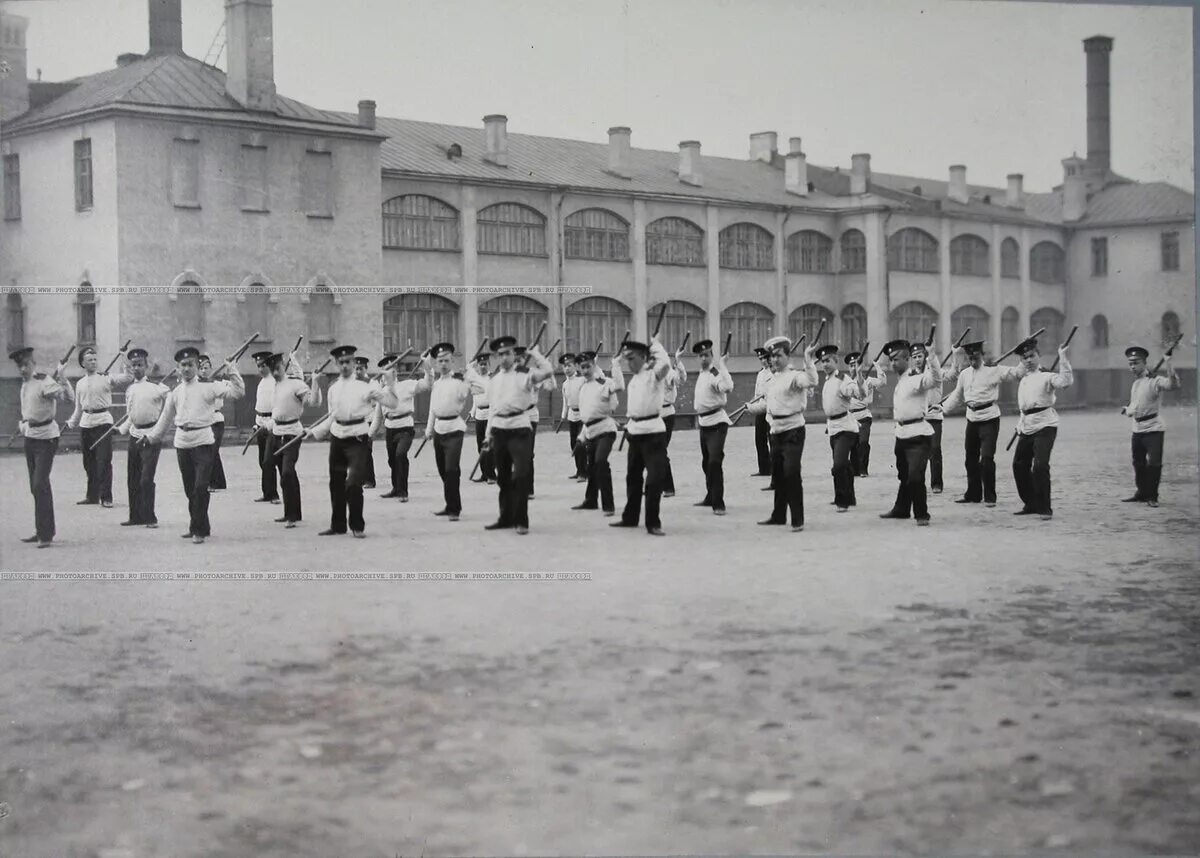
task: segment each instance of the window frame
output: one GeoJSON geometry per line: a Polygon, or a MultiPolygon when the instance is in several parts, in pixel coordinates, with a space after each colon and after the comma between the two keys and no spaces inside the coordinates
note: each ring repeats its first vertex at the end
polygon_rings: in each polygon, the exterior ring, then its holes
{"type": "Polygon", "coordinates": [[[951,341],[955,342],[965,329],[969,326],[974,337],[978,339],[990,339],[990,314],[985,308],[975,304],[964,304],[954,310],[951,315],[951,341]]]}
{"type": "Polygon", "coordinates": [[[98,301],[94,288],[90,282],[85,280],[81,282],[76,292],[76,327],[77,335],[76,339],[80,346],[92,346],[96,345],[97,327],[97,305],[98,301]],[[85,336],[87,324],[84,319],[90,319],[90,336],[85,336]]]}
{"type": "Polygon", "coordinates": [[[1105,277],[1108,273],[1108,240],[1106,236],[1091,237],[1090,243],[1091,277],[1105,277]]]}
{"type": "Polygon", "coordinates": [[[839,314],[839,319],[841,323],[841,343],[845,349],[852,350],[866,342],[868,334],[868,318],[866,308],[862,305],[855,302],[851,302],[843,307],[839,314]]]}
{"type": "Polygon", "coordinates": [[[382,304],[382,326],[384,350],[388,353],[400,353],[407,347],[411,338],[415,348],[445,341],[454,341],[457,337],[461,306],[443,295],[430,292],[407,292],[388,297],[382,304]]]}
{"type": "MultiPolygon", "coordinates": [[[[831,321],[838,316],[833,311],[821,304],[814,302],[809,302],[795,308],[789,313],[787,323],[787,332],[790,340],[794,342],[803,334],[807,333],[809,344],[819,327],[822,319],[831,321]]],[[[826,341],[832,341],[832,331],[828,331],[828,323],[826,327],[828,334],[826,341]]]]}
{"type": "Polygon", "coordinates": [[[25,346],[25,306],[22,295],[17,289],[11,289],[6,296],[6,329],[8,348],[11,351],[25,346]]]}
{"type": "Polygon", "coordinates": [[[1000,252],[1000,276],[1004,279],[1021,279],[1021,251],[1019,241],[1010,236],[1005,238],[1001,241],[1000,252]]]}
{"type": "MultiPolygon", "coordinates": [[[[755,301],[739,301],[722,310],[720,318],[720,326],[725,336],[731,335],[729,356],[745,356],[754,354],[754,350],[772,336],[775,324],[775,314],[767,307],[755,301]],[[742,308],[750,308],[755,312],[747,312],[742,308]]],[[[714,347],[718,349],[723,348],[722,343],[714,347]]]]}
{"type": "Polygon", "coordinates": [[[866,234],[854,227],[843,232],[839,237],[840,262],[839,267],[840,273],[866,273],[867,267],[866,234]],[[847,239],[851,240],[854,244],[848,243],[847,239]],[[860,259],[862,264],[856,264],[860,259]]]}
{"type": "Polygon", "coordinates": [[[19,153],[10,153],[3,156],[4,204],[4,220],[9,221],[19,221],[22,217],[20,159],[19,153]]]}
{"type": "MultiPolygon", "coordinates": [[[[536,209],[522,203],[510,201],[504,201],[489,205],[479,210],[476,217],[477,252],[481,255],[518,256],[534,258],[549,258],[549,249],[547,232],[548,222],[546,216],[536,209]],[[523,246],[517,250],[494,248],[488,250],[489,236],[493,232],[496,246],[504,243],[501,239],[507,235],[528,236],[532,238],[528,243],[533,249],[527,251],[523,246]],[[516,221],[487,218],[487,213],[494,211],[504,211],[508,209],[530,213],[536,218],[526,221],[516,221]]],[[[516,244],[524,245],[524,237],[516,244]]]]}
{"type": "Polygon", "coordinates": [[[980,236],[970,233],[964,233],[953,238],[950,243],[951,275],[989,277],[991,273],[990,244],[980,236]]]}
{"type": "Polygon", "coordinates": [[[1096,314],[1091,318],[1092,348],[1109,348],[1110,342],[1110,326],[1106,316],[1103,314],[1096,314]]]}
{"type": "Polygon", "coordinates": [[[458,253],[462,248],[461,212],[447,202],[431,195],[413,193],[398,195],[385,200],[381,207],[382,247],[386,249],[413,250],[458,253]],[[418,236],[423,228],[428,242],[403,243],[407,236],[418,236]],[[418,203],[427,207],[428,212],[404,211],[406,207],[415,209],[418,203]],[[438,241],[433,240],[435,235],[439,237],[438,241]],[[445,246],[437,246],[440,241],[445,246]]]}
{"type": "Polygon", "coordinates": [[[1180,250],[1179,231],[1175,230],[1160,232],[1160,239],[1161,271],[1180,271],[1180,250]]]}
{"type": "Polygon", "coordinates": [[[795,232],[788,236],[785,245],[786,269],[788,273],[813,274],[821,274],[832,273],[834,239],[818,230],[806,229],[795,232]]]}
{"type": "Polygon", "coordinates": [[[920,273],[940,273],[940,249],[938,240],[931,234],[917,227],[903,227],[887,238],[888,271],[920,273]]]}
{"type": "Polygon", "coordinates": [[[707,267],[705,230],[697,224],[683,217],[667,216],[655,220],[648,224],[645,231],[646,255],[646,264],[673,265],[687,267],[707,267]],[[679,232],[673,232],[654,229],[659,223],[672,227],[679,225],[679,232]],[[662,258],[666,256],[680,257],[668,259],[662,258]],[[695,230],[694,234],[689,234],[689,230],[695,230]],[[668,249],[670,253],[662,253],[668,249]]]}
{"type": "MultiPolygon", "coordinates": [[[[692,331],[693,341],[706,338],[707,324],[707,312],[696,304],[680,299],[670,299],[666,301],[667,309],[660,332],[660,338],[664,344],[668,343],[675,344],[681,343],[688,330],[692,331]]],[[[660,301],[647,308],[647,337],[652,333],[664,302],[660,301]]]]}
{"type": "Polygon", "coordinates": [[[921,301],[912,300],[904,302],[889,312],[888,324],[892,339],[907,339],[911,341],[923,341],[928,335],[932,325],[939,323],[939,315],[934,307],[921,301]],[[909,336],[909,322],[918,319],[924,329],[916,332],[917,336],[909,336]],[[916,309],[901,314],[901,310],[907,310],[911,307],[916,309]],[[920,310],[920,314],[916,316],[916,310],[920,310]]]}
{"type": "Polygon", "coordinates": [[[516,336],[519,345],[528,345],[543,321],[547,321],[549,317],[549,307],[541,302],[524,295],[513,293],[493,297],[479,304],[477,312],[479,329],[477,334],[490,340],[498,336],[505,335],[516,336]],[[519,317],[517,324],[518,330],[504,330],[511,325],[504,324],[505,315],[519,317]],[[489,330],[487,326],[494,318],[498,325],[489,330]]]}
{"type": "Polygon", "coordinates": [[[1161,342],[1164,349],[1170,346],[1175,339],[1182,332],[1181,320],[1178,314],[1173,311],[1169,310],[1162,314],[1160,321],[1161,342]]]}
{"type": "Polygon", "coordinates": [[[614,212],[600,207],[591,207],[578,210],[563,219],[563,258],[588,260],[630,262],[630,223],[614,212]],[[609,225],[572,223],[572,219],[585,220],[593,216],[597,221],[608,220],[609,225]]]}
{"type": "Polygon", "coordinates": [[[565,308],[566,333],[564,339],[564,349],[569,352],[590,349],[602,344],[607,346],[606,354],[615,353],[626,330],[632,330],[632,309],[619,300],[607,296],[593,295],[575,301],[565,308]]]}
{"type": "Polygon", "coordinates": [[[747,221],[739,221],[720,230],[718,238],[719,267],[723,269],[736,270],[769,271],[775,270],[774,236],[770,231],[758,224],[747,221]]]}
{"type": "Polygon", "coordinates": [[[73,142],[74,164],[73,170],[75,189],[75,211],[80,212],[89,211],[94,208],[94,172],[92,158],[91,138],[81,138],[73,142]]]}
{"type": "Polygon", "coordinates": [[[1051,285],[1065,284],[1065,253],[1061,247],[1053,241],[1044,240],[1035,244],[1030,250],[1030,281],[1051,285]],[[1046,259],[1049,252],[1049,260],[1046,259]]]}

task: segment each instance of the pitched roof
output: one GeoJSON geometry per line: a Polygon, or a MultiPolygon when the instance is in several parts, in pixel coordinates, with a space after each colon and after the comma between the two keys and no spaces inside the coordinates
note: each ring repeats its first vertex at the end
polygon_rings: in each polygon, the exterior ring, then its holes
{"type": "Polygon", "coordinates": [[[1086,215],[1079,223],[1083,225],[1145,221],[1192,220],[1195,215],[1195,199],[1193,194],[1165,182],[1110,184],[1089,197],[1086,215]]]}

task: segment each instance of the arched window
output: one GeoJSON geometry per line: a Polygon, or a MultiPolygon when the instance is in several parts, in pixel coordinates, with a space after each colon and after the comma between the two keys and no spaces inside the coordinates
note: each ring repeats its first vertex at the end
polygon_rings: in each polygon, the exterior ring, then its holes
{"type": "Polygon", "coordinates": [[[240,313],[242,320],[242,330],[246,337],[256,332],[261,334],[255,345],[273,342],[271,327],[271,297],[265,284],[256,281],[249,284],[242,293],[240,313]]]}
{"type": "Polygon", "coordinates": [[[1032,280],[1043,283],[1061,283],[1065,282],[1064,273],[1064,252],[1058,245],[1048,241],[1042,241],[1032,248],[1030,258],[1030,276],[1032,280]]]}
{"type": "Polygon", "coordinates": [[[1020,314],[1016,308],[1009,306],[1002,312],[1001,327],[1001,333],[1002,343],[996,344],[999,352],[1016,345],[1021,336],[1020,329],[1020,314]]]}
{"type": "Polygon", "coordinates": [[[786,243],[787,261],[787,271],[795,273],[822,273],[831,271],[832,239],[817,230],[803,230],[789,236],[786,243]]]}
{"type": "Polygon", "coordinates": [[[527,346],[531,344],[543,322],[547,321],[548,315],[546,306],[527,297],[516,295],[508,295],[491,299],[480,304],[478,311],[481,336],[491,339],[503,335],[515,336],[519,345],[527,346]]]}
{"type": "Polygon", "coordinates": [[[629,223],[606,209],[593,208],[578,211],[566,217],[564,223],[564,253],[567,258],[629,261],[629,223]]]}
{"type": "Polygon", "coordinates": [[[866,243],[864,233],[856,229],[850,229],[843,233],[840,238],[841,271],[848,273],[866,271],[866,243]]]}
{"type": "Polygon", "coordinates": [[[1091,321],[1092,335],[1092,346],[1095,348],[1108,348],[1109,344],[1109,327],[1107,318],[1103,314],[1098,314],[1093,317],[1091,321]]]}
{"type": "MultiPolygon", "coordinates": [[[[458,326],[458,307],[454,302],[440,295],[421,293],[407,293],[389,298],[383,302],[383,348],[386,353],[398,354],[411,344],[417,353],[437,343],[456,341],[458,326]]],[[[463,344],[473,349],[478,345],[463,344]]]]}
{"type": "Polygon", "coordinates": [[[990,252],[988,243],[979,236],[969,234],[957,236],[950,242],[951,264],[951,274],[985,276],[990,275],[990,252]]]}
{"type": "MultiPolygon", "coordinates": [[[[688,331],[692,331],[693,341],[705,338],[706,324],[706,312],[699,307],[686,301],[671,300],[666,303],[666,309],[660,334],[661,340],[668,349],[677,348],[688,331]]],[[[660,303],[649,308],[648,312],[647,337],[652,334],[662,307],[660,303]]]]}
{"type": "Polygon", "coordinates": [[[437,198],[416,194],[393,197],[384,202],[382,210],[383,248],[398,248],[446,250],[460,250],[461,246],[458,211],[437,198]]]}
{"type": "Polygon", "coordinates": [[[651,222],[646,229],[646,258],[648,263],[693,266],[705,266],[704,233],[700,227],[688,220],[676,217],[666,217],[651,222]]]}
{"type": "Polygon", "coordinates": [[[733,269],[770,270],[775,267],[773,246],[774,236],[762,227],[752,223],[735,223],[721,230],[719,237],[719,267],[733,269]]]}
{"type": "Polygon", "coordinates": [[[990,314],[982,308],[975,305],[966,305],[957,309],[952,313],[951,322],[951,341],[955,343],[965,330],[969,327],[971,330],[970,341],[989,339],[990,333],[990,314]]]}
{"type": "Polygon", "coordinates": [[[917,228],[904,228],[893,234],[888,240],[888,263],[890,271],[939,272],[938,242],[932,235],[917,228]]]}
{"type": "Polygon", "coordinates": [[[1001,277],[1018,279],[1020,275],[1020,251],[1018,242],[1010,237],[1004,239],[1001,244],[1001,277]]]}
{"type": "Polygon", "coordinates": [[[175,294],[175,311],[176,341],[184,343],[199,343],[205,340],[205,295],[201,286],[193,280],[186,280],[178,285],[175,294]]]}
{"type": "Polygon", "coordinates": [[[566,308],[566,327],[565,350],[572,352],[588,349],[593,350],[602,345],[604,353],[615,353],[626,331],[632,329],[632,316],[630,308],[616,300],[599,296],[593,296],[576,301],[566,308]]]}
{"type": "MultiPolygon", "coordinates": [[[[810,303],[798,307],[789,314],[788,323],[788,335],[794,343],[802,334],[807,334],[806,346],[811,344],[822,320],[833,321],[834,313],[822,305],[810,303]]],[[[835,332],[828,323],[825,331],[822,335],[825,343],[832,342],[835,332]]]]}
{"type": "Polygon", "coordinates": [[[852,303],[845,306],[841,312],[842,328],[842,334],[841,343],[844,350],[854,350],[861,347],[867,338],[867,315],[864,307],[856,303],[852,303]]]}
{"type": "Polygon", "coordinates": [[[335,297],[329,286],[323,283],[319,283],[313,287],[308,296],[308,339],[310,343],[319,344],[334,342],[336,338],[335,311],[335,297]]]}
{"type": "Polygon", "coordinates": [[[905,339],[911,342],[918,341],[924,341],[928,338],[932,325],[938,321],[938,314],[933,308],[926,304],[916,301],[910,301],[899,306],[892,311],[890,317],[892,339],[905,339]]]}
{"type": "MultiPolygon", "coordinates": [[[[768,308],[753,302],[740,302],[725,309],[721,315],[721,329],[725,334],[732,333],[730,355],[751,355],[755,347],[760,346],[773,335],[774,315],[768,308]]],[[[718,349],[723,348],[723,343],[713,345],[718,349]]]]}
{"type": "Polygon", "coordinates": [[[8,293],[6,297],[8,344],[8,350],[13,350],[24,347],[25,343],[24,324],[24,307],[21,295],[18,291],[14,290],[8,293]]]}
{"type": "MultiPolygon", "coordinates": [[[[1063,338],[1064,315],[1055,309],[1047,307],[1035,311],[1031,317],[1031,332],[1045,327],[1045,333],[1039,337],[1039,342],[1045,344],[1046,351],[1056,350],[1063,338]]],[[[1014,340],[1008,347],[1017,344],[1014,340]]]]}
{"type": "Polygon", "coordinates": [[[1162,342],[1164,347],[1169,347],[1179,335],[1181,331],[1181,325],[1179,317],[1176,313],[1169,311],[1163,314],[1161,321],[1161,328],[1162,342]]]}
{"type": "Polygon", "coordinates": [[[500,203],[481,209],[477,216],[479,253],[532,256],[546,256],[546,220],[544,216],[532,208],[516,203],[500,203]]]}
{"type": "Polygon", "coordinates": [[[85,281],[78,286],[76,302],[77,324],[77,340],[80,345],[95,345],[96,339],[96,298],[94,290],[90,282],[85,281]]]}

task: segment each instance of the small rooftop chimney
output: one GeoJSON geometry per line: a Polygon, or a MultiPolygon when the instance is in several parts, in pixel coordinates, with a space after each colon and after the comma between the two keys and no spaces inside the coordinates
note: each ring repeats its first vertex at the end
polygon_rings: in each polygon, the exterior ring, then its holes
{"type": "Polygon", "coordinates": [[[483,117],[485,137],[483,160],[498,166],[507,167],[509,162],[507,140],[507,116],[500,114],[493,114],[483,117]]]}
{"type": "Polygon", "coordinates": [[[116,66],[119,68],[127,66],[144,58],[143,54],[129,52],[118,54],[116,61],[116,66]]]}
{"type": "Polygon", "coordinates": [[[182,37],[181,0],[149,0],[149,50],[147,56],[157,56],[167,54],[183,54],[182,37]]]}
{"type": "MultiPolygon", "coordinates": [[[[802,151],[792,150],[785,157],[785,188],[786,192],[800,196],[808,196],[809,186],[807,175],[806,155],[802,151]]],[[[793,138],[794,141],[799,142],[799,138],[793,138]]]]}
{"type": "Polygon", "coordinates": [[[1023,186],[1023,174],[1009,174],[1007,177],[1007,191],[1004,206],[1016,209],[1024,209],[1025,205],[1023,186]]]}
{"type": "Polygon", "coordinates": [[[870,154],[853,154],[850,181],[850,194],[858,195],[867,193],[867,188],[870,177],[870,154]]]}
{"type": "Polygon", "coordinates": [[[358,125],[364,128],[371,129],[376,129],[376,102],[372,100],[360,100],[357,105],[358,109],[358,125]]]}
{"type": "Polygon", "coordinates": [[[227,93],[247,110],[274,111],[275,85],[273,71],[273,29],[271,0],[226,0],[225,7],[226,39],[228,57],[226,87],[227,93]]]}
{"type": "Polygon", "coordinates": [[[798,153],[802,152],[802,137],[791,137],[789,140],[789,153],[798,153]]]}
{"type": "Polygon", "coordinates": [[[1110,130],[1110,56],[1113,46],[1113,39],[1105,36],[1094,36],[1083,41],[1086,58],[1087,130],[1087,165],[1090,171],[1106,175],[1111,168],[1110,130]]]}
{"type": "Polygon", "coordinates": [[[969,196],[966,179],[966,167],[962,165],[952,165],[949,169],[949,184],[947,192],[947,199],[962,204],[968,203],[969,196]]]}
{"type": "Polygon", "coordinates": [[[617,177],[627,179],[631,178],[631,128],[619,126],[608,129],[609,140],[607,172],[617,177]]]}
{"type": "Polygon", "coordinates": [[[750,159],[770,163],[777,152],[777,133],[772,131],[754,133],[750,134],[750,159]]]}
{"type": "Polygon", "coordinates": [[[1085,173],[1087,162],[1073,154],[1070,158],[1064,159],[1062,163],[1064,168],[1064,180],[1062,188],[1062,216],[1064,221],[1071,222],[1080,220],[1086,212],[1087,206],[1087,179],[1085,173]]]}
{"type": "Polygon", "coordinates": [[[679,143],[680,155],[678,172],[680,181],[689,185],[702,186],[701,159],[701,144],[697,141],[683,141],[679,143]]]}

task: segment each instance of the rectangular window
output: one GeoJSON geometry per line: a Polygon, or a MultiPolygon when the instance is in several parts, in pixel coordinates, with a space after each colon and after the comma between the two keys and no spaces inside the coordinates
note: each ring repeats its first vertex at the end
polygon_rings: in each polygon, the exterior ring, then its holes
{"type": "Polygon", "coordinates": [[[1161,245],[1162,271],[1179,271],[1179,233],[1174,231],[1169,232],[1165,232],[1161,234],[1161,245]]]}
{"type": "Polygon", "coordinates": [[[77,211],[91,210],[93,204],[93,177],[91,143],[90,139],[74,141],[75,202],[77,211]]]}
{"type": "Polygon", "coordinates": [[[333,217],[332,186],[332,153],[328,152],[306,151],[304,159],[301,181],[302,189],[302,206],[309,217],[333,217]]]}
{"type": "Polygon", "coordinates": [[[191,208],[199,208],[200,158],[199,140],[175,138],[173,142],[171,157],[171,193],[173,206],[191,208]]]}
{"type": "Polygon", "coordinates": [[[242,145],[241,150],[241,207],[243,211],[266,212],[269,208],[267,150],[265,146],[242,145]]]}
{"type": "Polygon", "coordinates": [[[1091,239],[1092,276],[1105,276],[1108,272],[1108,255],[1107,238],[1101,237],[1091,239]]]}
{"type": "Polygon", "coordinates": [[[15,220],[21,218],[20,172],[19,155],[15,154],[4,155],[3,171],[4,185],[4,213],[5,219],[15,220]]]}

